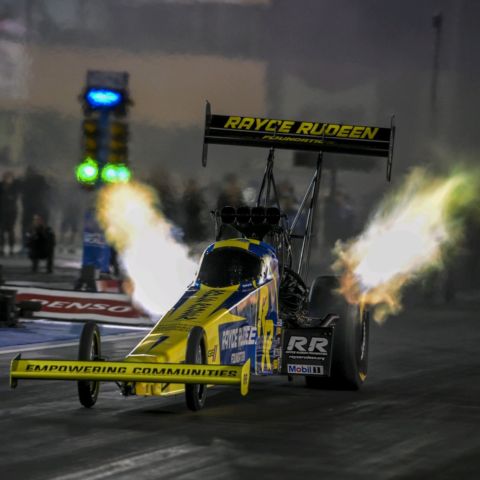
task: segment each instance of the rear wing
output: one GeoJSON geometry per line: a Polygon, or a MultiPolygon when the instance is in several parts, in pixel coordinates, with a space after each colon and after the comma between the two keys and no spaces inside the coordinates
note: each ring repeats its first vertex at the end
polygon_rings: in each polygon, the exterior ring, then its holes
{"type": "Polygon", "coordinates": [[[392,168],[395,131],[394,116],[391,117],[390,127],[377,127],[358,125],[287,120],[240,116],[216,115],[211,113],[211,104],[207,101],[206,108],[205,127],[202,160],[203,167],[207,165],[208,144],[221,144],[285,149],[318,152],[326,152],[383,157],[387,158],[387,180],[390,181],[392,168]]]}

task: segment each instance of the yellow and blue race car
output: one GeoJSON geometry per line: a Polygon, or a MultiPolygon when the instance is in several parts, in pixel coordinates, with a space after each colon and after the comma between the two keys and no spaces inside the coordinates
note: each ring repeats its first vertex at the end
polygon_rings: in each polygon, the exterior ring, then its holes
{"type": "Polygon", "coordinates": [[[387,128],[216,115],[212,115],[207,102],[206,121],[202,163],[207,164],[208,143],[269,147],[266,169],[255,206],[226,206],[215,213],[217,239],[205,251],[201,259],[197,276],[179,300],[122,361],[108,361],[102,357],[99,329],[93,321],[86,323],[81,334],[78,360],[45,360],[14,358],[11,367],[11,386],[15,387],[20,379],[52,379],[77,381],[79,398],[82,405],[89,408],[96,403],[101,381],[116,382],[123,395],[164,396],[185,393],[187,407],[197,411],[204,406],[208,387],[216,385],[238,385],[243,396],[247,394],[251,375],[269,375],[304,376],[308,388],[359,388],[367,378],[369,309],[349,304],[336,293],[338,282],[334,276],[320,276],[308,287],[306,282],[321,174],[323,151],[388,157],[386,178],[390,179],[393,150],[394,126],[387,128]],[[291,221],[281,212],[273,172],[275,147],[312,151],[318,154],[314,173],[295,217],[291,221]]]}

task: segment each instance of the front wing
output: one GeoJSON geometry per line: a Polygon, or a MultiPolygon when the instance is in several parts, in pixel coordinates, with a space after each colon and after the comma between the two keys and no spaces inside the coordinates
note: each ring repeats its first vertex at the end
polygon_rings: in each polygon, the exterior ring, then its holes
{"type": "Polygon", "coordinates": [[[243,366],[183,364],[151,363],[96,361],[20,359],[20,355],[11,361],[10,380],[10,387],[15,388],[19,379],[69,380],[78,381],[99,381],[165,383],[225,385],[239,385],[242,396],[247,394],[250,380],[250,359],[243,366]]]}

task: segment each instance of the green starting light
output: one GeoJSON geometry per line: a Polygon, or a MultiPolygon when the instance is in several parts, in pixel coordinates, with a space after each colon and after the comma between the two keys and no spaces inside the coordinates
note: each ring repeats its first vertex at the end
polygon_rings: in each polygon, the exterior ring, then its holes
{"type": "Polygon", "coordinates": [[[130,181],[131,177],[131,172],[129,168],[125,165],[119,165],[117,168],[117,177],[118,181],[122,183],[126,183],[130,181]]]}
{"type": "Polygon", "coordinates": [[[98,178],[99,171],[97,162],[90,157],[88,157],[76,167],[76,177],[78,182],[84,184],[94,184],[98,178]]]}
{"type": "Polygon", "coordinates": [[[101,175],[102,181],[106,183],[127,183],[131,178],[131,172],[129,168],[125,165],[121,164],[116,164],[108,163],[103,167],[101,175]]]}
{"type": "Polygon", "coordinates": [[[112,164],[106,164],[102,170],[101,177],[103,182],[108,183],[116,183],[117,179],[117,169],[116,165],[112,164]]]}

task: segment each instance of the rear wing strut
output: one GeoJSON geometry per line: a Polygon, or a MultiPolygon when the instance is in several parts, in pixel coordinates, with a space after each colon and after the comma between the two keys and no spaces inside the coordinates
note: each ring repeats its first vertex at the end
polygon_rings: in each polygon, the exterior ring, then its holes
{"type": "Polygon", "coordinates": [[[394,117],[391,117],[390,127],[375,127],[371,126],[273,119],[254,117],[218,115],[212,114],[210,104],[207,100],[206,106],[205,127],[202,160],[203,167],[207,165],[208,144],[221,144],[285,149],[318,152],[325,152],[382,157],[387,158],[386,177],[389,182],[391,178],[395,132],[394,117]]]}

